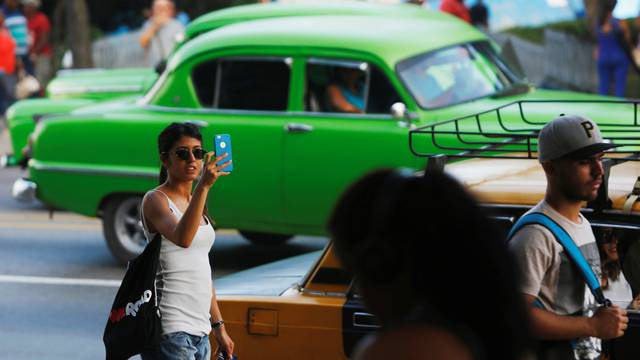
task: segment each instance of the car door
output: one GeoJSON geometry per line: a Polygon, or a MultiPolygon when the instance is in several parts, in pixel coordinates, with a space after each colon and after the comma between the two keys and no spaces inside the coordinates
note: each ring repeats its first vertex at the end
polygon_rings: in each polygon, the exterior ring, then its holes
{"type": "Polygon", "coordinates": [[[192,74],[193,88],[204,111],[191,118],[207,125],[202,129],[204,149],[212,150],[215,134],[229,134],[231,138],[234,169],[232,173],[217,183],[209,197],[209,209],[220,225],[227,227],[246,228],[255,228],[257,224],[278,222],[282,217],[281,181],[282,167],[282,139],[288,105],[291,76],[291,59],[284,56],[235,56],[219,57],[203,61],[194,67],[192,74]]]}
{"type": "Polygon", "coordinates": [[[305,75],[301,77],[305,88],[304,102],[300,111],[292,114],[289,122],[285,125],[283,166],[284,210],[287,222],[302,229],[322,229],[326,219],[336,200],[349,184],[368,171],[380,167],[414,166],[415,158],[410,152],[407,144],[408,132],[408,123],[395,121],[390,114],[390,105],[401,100],[385,73],[379,67],[367,62],[349,59],[309,58],[304,66],[305,75]],[[347,110],[338,107],[333,101],[331,89],[340,91],[343,99],[357,103],[347,110]],[[346,85],[350,81],[358,86],[346,85]]]}

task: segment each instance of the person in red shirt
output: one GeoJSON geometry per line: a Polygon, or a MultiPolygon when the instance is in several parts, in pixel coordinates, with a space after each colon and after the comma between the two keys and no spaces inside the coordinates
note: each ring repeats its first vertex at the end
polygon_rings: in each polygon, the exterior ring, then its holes
{"type": "Polygon", "coordinates": [[[30,37],[29,57],[34,66],[35,76],[41,84],[41,88],[44,89],[51,76],[52,67],[51,62],[52,51],[49,38],[51,30],[50,22],[46,15],[39,10],[40,4],[40,0],[21,0],[24,7],[24,13],[27,20],[27,24],[30,37]]]}
{"type": "Polygon", "coordinates": [[[4,13],[0,9],[0,117],[4,116],[4,112],[12,100],[13,86],[12,87],[15,70],[15,43],[4,23],[4,13]]]}
{"type": "Polygon", "coordinates": [[[471,17],[468,9],[464,4],[463,0],[444,0],[441,2],[440,9],[442,11],[451,14],[471,24],[471,17]]]}

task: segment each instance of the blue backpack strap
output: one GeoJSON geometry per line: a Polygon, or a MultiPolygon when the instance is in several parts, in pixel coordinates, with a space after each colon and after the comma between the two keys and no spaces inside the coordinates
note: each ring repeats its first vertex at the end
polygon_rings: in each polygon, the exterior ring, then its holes
{"type": "Polygon", "coordinates": [[[542,213],[534,212],[522,216],[514,225],[511,229],[508,235],[509,240],[522,228],[527,225],[535,224],[543,226],[549,230],[553,234],[555,238],[562,246],[568,257],[580,271],[583,279],[599,304],[610,306],[611,303],[604,295],[598,278],[582,253],[569,234],[556,222],[548,216],[542,213]]]}

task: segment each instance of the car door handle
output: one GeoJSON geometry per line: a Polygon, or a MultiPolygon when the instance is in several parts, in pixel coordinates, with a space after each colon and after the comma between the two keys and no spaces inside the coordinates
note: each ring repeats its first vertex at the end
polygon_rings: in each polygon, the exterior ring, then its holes
{"type": "Polygon", "coordinates": [[[369,313],[363,312],[353,312],[353,327],[376,328],[380,328],[381,324],[375,315],[369,313]]]}
{"type": "Polygon", "coordinates": [[[292,133],[299,133],[310,132],[314,130],[313,126],[305,124],[299,123],[288,123],[285,127],[286,131],[292,133]]]}

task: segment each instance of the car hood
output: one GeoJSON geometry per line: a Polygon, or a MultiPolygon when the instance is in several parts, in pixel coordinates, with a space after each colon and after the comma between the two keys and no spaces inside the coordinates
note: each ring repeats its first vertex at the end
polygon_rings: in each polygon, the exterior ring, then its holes
{"type": "Polygon", "coordinates": [[[298,283],[307,273],[323,252],[321,251],[317,251],[289,258],[270,263],[232,274],[215,280],[216,295],[279,296],[287,290],[298,283]]]}
{"type": "Polygon", "coordinates": [[[59,72],[55,78],[51,81],[47,87],[47,96],[53,98],[68,98],[73,97],[88,98],[107,98],[115,96],[135,94],[141,94],[151,86],[158,76],[154,69],[150,68],[129,68],[125,69],[96,69],[66,70],[59,72]]]}
{"type": "MultiPolygon", "coordinates": [[[[487,204],[516,205],[533,206],[543,199],[546,189],[546,179],[542,168],[537,160],[529,159],[472,159],[447,165],[445,171],[463,183],[477,198],[481,202],[487,204]]],[[[613,203],[613,209],[622,210],[627,197],[631,192],[640,172],[640,162],[630,161],[612,167],[609,179],[609,196],[613,203]]],[[[640,202],[635,202],[633,209],[634,214],[640,215],[640,202]]]]}
{"type": "MultiPolygon", "coordinates": [[[[514,117],[520,117],[520,109],[516,102],[523,102],[522,109],[526,115],[533,118],[537,121],[549,121],[561,114],[585,114],[597,121],[611,118],[613,114],[623,116],[624,120],[631,119],[628,109],[620,104],[603,103],[603,101],[618,101],[623,99],[591,94],[567,91],[540,89],[530,86],[530,91],[503,97],[494,97],[490,96],[443,108],[421,111],[421,124],[430,124],[436,122],[440,122],[460,117],[485,112],[491,109],[502,107],[501,113],[505,118],[514,117]]],[[[492,112],[489,116],[495,116],[492,112]]]]}

